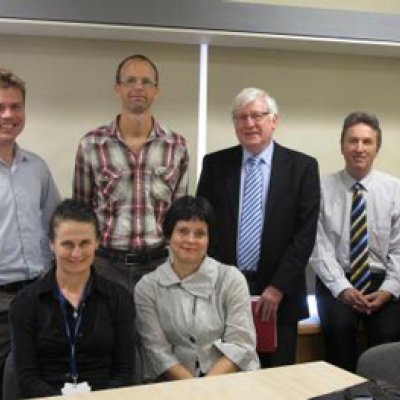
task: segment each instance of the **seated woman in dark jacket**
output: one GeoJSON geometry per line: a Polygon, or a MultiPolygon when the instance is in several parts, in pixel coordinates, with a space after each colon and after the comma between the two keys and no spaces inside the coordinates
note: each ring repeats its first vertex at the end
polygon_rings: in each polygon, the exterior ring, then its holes
{"type": "Polygon", "coordinates": [[[98,243],[98,225],[94,213],[84,205],[74,200],[65,200],[56,209],[51,220],[50,231],[50,245],[55,257],[55,267],[39,280],[25,289],[17,297],[10,308],[10,316],[12,335],[12,348],[18,384],[22,397],[36,397],[56,395],[73,392],[94,390],[131,385],[134,372],[134,309],[133,300],[123,288],[96,275],[92,265],[98,243]]]}

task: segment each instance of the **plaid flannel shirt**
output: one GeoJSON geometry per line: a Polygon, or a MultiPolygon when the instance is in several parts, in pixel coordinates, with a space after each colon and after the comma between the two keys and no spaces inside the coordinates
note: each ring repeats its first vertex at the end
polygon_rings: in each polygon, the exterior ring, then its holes
{"type": "Polygon", "coordinates": [[[132,152],[122,139],[118,131],[117,118],[110,125],[100,127],[88,133],[81,139],[76,156],[73,189],[74,198],[92,206],[98,217],[101,235],[100,246],[121,250],[141,250],[159,246],[163,243],[162,222],[168,207],[175,199],[187,194],[188,184],[188,153],[185,137],[162,127],[154,120],[153,129],[148,139],[137,153],[132,152]]]}

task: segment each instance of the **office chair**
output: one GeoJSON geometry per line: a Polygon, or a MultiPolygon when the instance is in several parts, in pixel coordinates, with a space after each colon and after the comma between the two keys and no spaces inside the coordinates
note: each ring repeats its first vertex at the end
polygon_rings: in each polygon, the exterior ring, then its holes
{"type": "Polygon", "coordinates": [[[400,342],[392,342],[373,347],[362,353],[358,361],[357,368],[357,374],[358,374],[374,381],[379,380],[385,381],[392,384],[400,387],[400,342]]]}

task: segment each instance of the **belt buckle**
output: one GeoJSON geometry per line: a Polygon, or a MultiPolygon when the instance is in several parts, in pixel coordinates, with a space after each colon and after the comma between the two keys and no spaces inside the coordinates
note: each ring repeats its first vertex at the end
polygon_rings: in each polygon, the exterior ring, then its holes
{"type": "Polygon", "coordinates": [[[124,263],[127,265],[133,265],[138,262],[136,261],[135,263],[136,255],[129,253],[124,255],[124,263]]]}

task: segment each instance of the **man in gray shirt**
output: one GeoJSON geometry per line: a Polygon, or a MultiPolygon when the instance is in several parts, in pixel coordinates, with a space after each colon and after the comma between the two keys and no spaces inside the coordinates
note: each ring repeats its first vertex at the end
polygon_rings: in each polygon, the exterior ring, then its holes
{"type": "Polygon", "coordinates": [[[10,349],[10,339],[8,323],[8,311],[10,303],[19,290],[37,278],[50,264],[51,258],[47,235],[48,223],[51,215],[60,198],[55,184],[46,163],[38,156],[22,149],[16,144],[16,139],[23,129],[25,124],[25,85],[23,81],[11,72],[0,67],[0,373],[10,349]]]}
{"type": "Polygon", "coordinates": [[[345,168],[323,179],[321,191],[321,205],[316,242],[310,262],[318,276],[316,288],[317,305],[326,346],[327,360],[339,367],[355,371],[358,356],[357,339],[360,324],[364,326],[368,347],[400,339],[400,179],[373,169],[373,164],[381,146],[382,134],[378,119],[373,115],[356,111],[345,118],[341,138],[341,149],[345,162],[345,168]]]}

